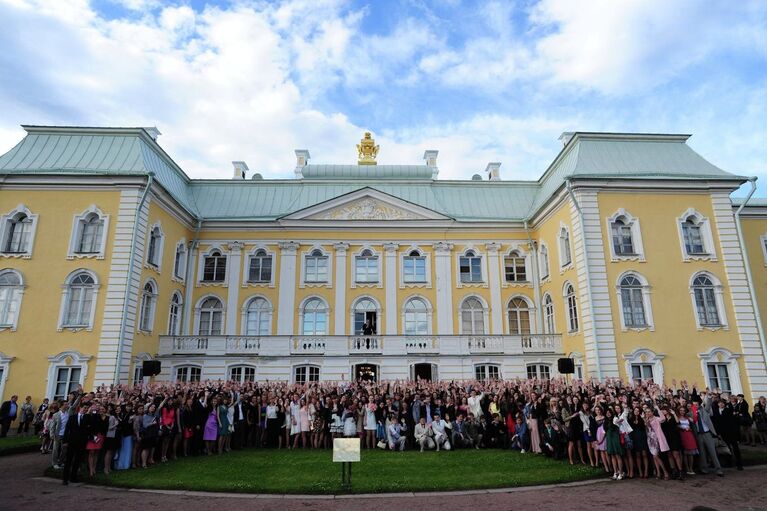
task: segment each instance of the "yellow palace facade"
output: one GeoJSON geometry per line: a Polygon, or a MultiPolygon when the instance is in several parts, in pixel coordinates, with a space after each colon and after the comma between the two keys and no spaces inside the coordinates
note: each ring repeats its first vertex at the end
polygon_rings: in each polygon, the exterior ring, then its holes
{"type": "Polygon", "coordinates": [[[650,379],[670,385],[675,378],[754,396],[767,394],[763,316],[767,309],[767,201],[729,198],[748,179],[719,169],[690,149],[684,135],[564,133],[562,149],[537,181],[501,180],[500,163],[488,163],[484,174],[460,180],[440,180],[436,151],[426,151],[421,165],[375,165],[378,148],[369,136],[361,140],[357,165],[309,164],[309,150],[296,150],[295,178],[269,181],[249,172],[244,162],[234,162],[233,180],[191,180],[159,145],[157,129],[25,126],[26,137],[0,159],[0,398],[15,394],[59,398],[75,385],[92,386],[141,380],[143,361],[161,361],[159,380],[225,379],[302,381],[365,378],[472,379],[557,376],[557,358],[574,358],[577,377],[650,379]]]}

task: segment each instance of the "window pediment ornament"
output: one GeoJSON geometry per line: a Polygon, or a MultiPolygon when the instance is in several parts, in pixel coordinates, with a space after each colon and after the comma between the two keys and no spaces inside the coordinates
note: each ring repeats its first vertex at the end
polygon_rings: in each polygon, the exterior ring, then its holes
{"type": "Polygon", "coordinates": [[[38,215],[33,213],[23,204],[19,204],[12,210],[0,217],[0,257],[28,259],[32,257],[36,229],[37,225],[38,215]]]}

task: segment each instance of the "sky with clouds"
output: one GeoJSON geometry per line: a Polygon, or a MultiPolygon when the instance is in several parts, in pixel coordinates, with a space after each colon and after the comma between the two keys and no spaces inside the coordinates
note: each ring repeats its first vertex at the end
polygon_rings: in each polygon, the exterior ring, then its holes
{"type": "Polygon", "coordinates": [[[440,178],[466,178],[483,171],[488,161],[501,161],[503,179],[536,179],[562,147],[557,138],[563,130],[691,133],[690,145],[711,162],[733,173],[760,176],[760,196],[767,196],[767,1],[728,2],[693,0],[549,0],[531,1],[391,0],[180,1],[138,0],[0,0],[0,152],[9,149],[24,136],[19,124],[122,126],[158,126],[163,134],[158,141],[191,177],[231,177],[231,160],[242,160],[266,177],[292,177],[295,148],[309,148],[313,163],[355,163],[355,145],[364,130],[371,130],[380,145],[379,163],[420,164],[424,149],[439,149],[440,178]]]}

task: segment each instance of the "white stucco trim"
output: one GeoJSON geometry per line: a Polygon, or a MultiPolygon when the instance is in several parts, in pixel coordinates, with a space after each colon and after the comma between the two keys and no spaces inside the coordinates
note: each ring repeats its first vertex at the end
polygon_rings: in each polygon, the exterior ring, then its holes
{"type": "Polygon", "coordinates": [[[80,368],[80,375],[79,384],[83,385],[86,380],[88,372],[88,363],[93,357],[89,355],[85,355],[76,350],[68,350],[48,357],[49,365],[47,376],[46,393],[45,397],[52,399],[55,393],[56,377],[58,369],[67,367],[80,368]]]}
{"type": "Polygon", "coordinates": [[[162,268],[165,239],[166,237],[159,219],[147,230],[145,244],[145,251],[143,259],[145,268],[161,273],[162,268]],[[156,249],[155,261],[149,261],[149,255],[150,241],[155,230],[159,233],[156,249]]]}
{"type": "Polygon", "coordinates": [[[716,346],[704,352],[698,354],[701,365],[701,369],[705,383],[704,387],[708,387],[709,381],[708,369],[707,365],[711,363],[726,364],[731,387],[732,394],[736,395],[743,392],[742,387],[740,371],[738,360],[742,355],[733,353],[725,348],[716,346]]]}
{"type": "Polygon", "coordinates": [[[67,259],[88,258],[103,259],[105,258],[107,238],[109,237],[109,221],[110,217],[101,211],[95,204],[92,204],[82,212],[73,216],[72,227],[67,255],[67,259]],[[103,223],[102,233],[98,253],[77,253],[76,250],[79,243],[82,230],[82,223],[86,217],[91,214],[96,214],[103,223]]]}
{"type": "Polygon", "coordinates": [[[4,391],[5,385],[7,381],[10,370],[10,365],[16,357],[9,356],[4,353],[0,351],[0,369],[2,369],[2,373],[0,376],[0,402],[5,401],[4,391]]]}
{"type": "Polygon", "coordinates": [[[648,364],[652,366],[653,376],[653,382],[659,385],[664,385],[664,368],[663,364],[664,354],[658,354],[649,349],[643,348],[636,348],[631,352],[623,355],[625,366],[626,378],[629,382],[633,381],[632,374],[632,364],[648,364]]]}
{"type": "Polygon", "coordinates": [[[98,293],[101,286],[98,276],[94,271],[84,268],[80,268],[71,272],[67,277],[62,287],[62,294],[61,298],[58,322],[57,331],[69,330],[75,332],[82,330],[93,331],[95,320],[95,312],[97,307],[98,297],[98,293]],[[87,325],[83,326],[69,326],[64,324],[67,309],[69,302],[70,286],[74,277],[81,273],[86,273],[93,279],[94,283],[92,287],[93,291],[93,297],[89,314],[89,320],[87,325]]]}
{"type": "Polygon", "coordinates": [[[275,288],[275,274],[277,259],[277,255],[275,251],[270,249],[267,244],[257,244],[249,250],[244,258],[245,265],[242,277],[242,287],[264,287],[275,288]],[[267,282],[257,282],[249,280],[251,260],[259,250],[263,250],[267,256],[271,258],[271,265],[270,280],[267,282]]]}
{"type": "Polygon", "coordinates": [[[199,251],[197,263],[198,266],[197,271],[196,287],[206,286],[211,286],[228,287],[231,272],[230,263],[231,263],[229,250],[225,248],[226,245],[222,243],[216,243],[210,245],[206,251],[199,251]],[[220,282],[208,281],[203,280],[204,276],[204,272],[205,258],[210,256],[215,251],[220,252],[221,256],[226,257],[226,267],[224,280],[220,282]]]}
{"type": "Polygon", "coordinates": [[[699,331],[706,329],[711,331],[722,330],[729,330],[729,325],[724,300],[724,287],[720,280],[712,272],[706,271],[699,271],[692,274],[689,281],[688,287],[691,299],[692,310],[696,326],[699,331]],[[709,326],[701,325],[698,316],[693,284],[694,281],[697,276],[705,276],[709,278],[713,285],[716,303],[717,311],[720,321],[720,325],[715,325],[709,326]]]}
{"type": "MultiPolygon", "coordinates": [[[[365,287],[383,288],[383,276],[384,254],[374,249],[372,245],[363,243],[357,251],[352,253],[351,266],[351,277],[350,288],[365,287]],[[360,257],[365,250],[369,250],[371,253],[371,257],[376,258],[377,270],[377,280],[374,282],[363,282],[357,281],[357,258],[360,257]]],[[[342,271],[339,267],[339,272],[342,271]]]]}
{"type": "Polygon", "coordinates": [[[630,261],[645,262],[645,256],[639,218],[635,217],[623,208],[619,208],[614,214],[606,219],[606,243],[609,245],[611,258],[611,262],[622,261],[630,261]],[[622,219],[631,232],[632,243],[634,251],[634,254],[617,254],[613,243],[612,234],[612,225],[617,219],[622,219]]]}
{"type": "Polygon", "coordinates": [[[479,245],[467,244],[462,251],[455,254],[455,288],[460,289],[464,287],[473,287],[488,288],[488,258],[486,252],[478,248],[479,245]],[[476,257],[480,257],[480,281],[476,282],[461,282],[460,263],[460,259],[467,256],[465,255],[470,251],[474,253],[476,257]]]}
{"type": "Polygon", "coordinates": [[[616,280],[615,287],[622,331],[641,331],[646,330],[655,331],[651,300],[651,288],[647,279],[640,273],[634,270],[627,270],[619,275],[616,280]],[[635,276],[641,285],[642,298],[646,325],[641,327],[635,326],[627,326],[624,313],[621,283],[623,279],[628,276],[635,276]]]}
{"type": "Polygon", "coordinates": [[[306,288],[319,287],[332,288],[334,276],[333,269],[333,254],[320,244],[313,244],[306,250],[301,252],[300,256],[301,272],[299,284],[299,288],[306,288]],[[306,265],[307,258],[311,256],[311,253],[318,249],[327,260],[327,273],[325,281],[313,282],[306,282],[306,265]]]}
{"type": "Polygon", "coordinates": [[[400,268],[399,275],[399,285],[400,289],[409,288],[426,288],[430,289],[432,286],[432,282],[431,259],[430,254],[425,252],[418,244],[414,244],[408,246],[401,251],[398,256],[400,268]],[[413,251],[417,251],[424,259],[425,265],[425,282],[405,282],[404,259],[409,256],[413,251]]]}
{"type": "Polygon", "coordinates": [[[679,216],[676,220],[682,258],[682,261],[686,262],[695,261],[717,261],[716,249],[712,233],[711,223],[709,219],[693,208],[689,208],[679,216]],[[684,237],[682,225],[690,216],[695,217],[696,221],[700,227],[705,253],[701,254],[688,254],[685,247],[684,237]]]}
{"type": "Polygon", "coordinates": [[[252,302],[257,299],[264,299],[268,307],[264,309],[267,313],[268,323],[268,335],[272,335],[273,329],[273,321],[274,309],[273,305],[267,296],[260,294],[254,294],[249,296],[244,301],[240,313],[241,320],[240,323],[240,331],[241,335],[261,335],[259,334],[247,334],[248,309],[252,302]]]}
{"type": "Polygon", "coordinates": [[[413,294],[404,298],[400,311],[400,315],[401,331],[403,335],[406,335],[405,330],[405,312],[407,303],[413,299],[420,299],[426,304],[427,324],[427,335],[432,335],[433,329],[432,327],[433,323],[433,308],[429,299],[423,295],[417,294],[413,294]]]}
{"type": "Polygon", "coordinates": [[[32,257],[33,253],[36,230],[38,222],[38,215],[33,213],[23,204],[19,204],[14,209],[10,210],[7,214],[0,216],[0,258],[17,258],[28,259],[32,257]],[[5,252],[8,241],[8,237],[10,233],[11,222],[21,214],[29,218],[31,221],[28,243],[25,252],[15,253],[5,252]]]}
{"type": "Polygon", "coordinates": [[[194,308],[194,312],[193,335],[200,335],[200,329],[201,307],[204,302],[209,298],[214,298],[218,299],[222,306],[221,335],[224,335],[226,329],[227,307],[227,301],[223,298],[213,293],[207,293],[198,299],[194,308]]]}
{"type": "Polygon", "coordinates": [[[382,315],[382,308],[380,302],[375,297],[368,295],[360,295],[352,301],[348,311],[349,316],[348,319],[349,329],[348,331],[350,335],[358,335],[359,333],[354,330],[354,317],[356,310],[356,308],[361,301],[368,300],[372,302],[375,308],[377,321],[376,322],[376,329],[375,334],[380,334],[382,330],[381,326],[383,318],[382,315]]]}

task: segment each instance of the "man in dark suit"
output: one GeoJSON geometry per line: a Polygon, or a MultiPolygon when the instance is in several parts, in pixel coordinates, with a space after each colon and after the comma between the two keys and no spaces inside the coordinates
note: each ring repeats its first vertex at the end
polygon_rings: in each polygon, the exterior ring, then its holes
{"type": "Polygon", "coordinates": [[[247,419],[250,412],[250,405],[247,399],[241,399],[238,398],[234,405],[234,429],[232,441],[232,448],[236,450],[246,447],[248,434],[248,428],[247,419]]]}
{"type": "Polygon", "coordinates": [[[4,401],[0,407],[0,438],[6,437],[11,424],[16,419],[19,408],[17,403],[18,399],[18,395],[13,395],[9,401],[4,401]]]}
{"type": "Polygon", "coordinates": [[[712,421],[721,439],[726,443],[732,454],[737,470],[743,470],[741,455],[739,447],[740,435],[740,422],[734,412],[732,405],[721,398],[713,408],[712,421]]]}
{"type": "Polygon", "coordinates": [[[70,416],[67,422],[62,442],[66,449],[66,454],[63,472],[63,484],[67,485],[69,481],[78,482],[77,473],[85,452],[86,445],[91,431],[91,420],[88,415],[90,408],[90,403],[82,403],[76,413],[70,416]]]}

